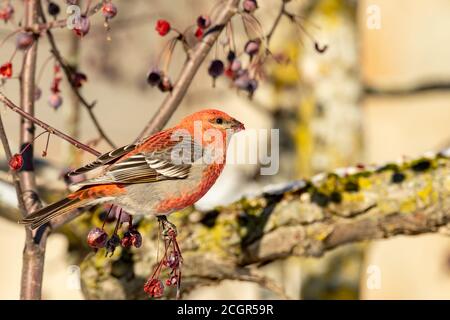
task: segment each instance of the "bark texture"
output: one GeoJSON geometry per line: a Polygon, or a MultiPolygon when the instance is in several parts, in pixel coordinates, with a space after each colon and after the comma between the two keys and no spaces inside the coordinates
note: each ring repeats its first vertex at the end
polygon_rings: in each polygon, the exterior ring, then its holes
{"type": "MultiPolygon", "coordinates": [[[[224,279],[238,279],[256,282],[265,287],[282,295],[282,290],[257,271],[258,265],[293,255],[319,257],[329,250],[349,243],[387,238],[400,234],[412,235],[445,230],[450,220],[450,149],[440,153],[400,163],[390,163],[379,167],[361,168],[347,168],[330,173],[317,175],[311,181],[301,180],[264,192],[257,196],[244,198],[227,206],[219,207],[212,211],[204,212],[189,208],[172,215],[171,220],[177,225],[184,259],[183,269],[183,289],[185,293],[197,286],[211,284],[224,279]]],[[[157,237],[159,233],[155,219],[145,219],[140,222],[140,229],[144,236],[144,245],[141,249],[118,250],[112,258],[104,258],[103,251],[87,256],[82,265],[82,277],[83,291],[87,298],[104,299],[127,299],[144,298],[143,285],[156,261],[157,237]]],[[[88,227],[97,217],[93,215],[82,218],[85,222],[78,220],[78,232],[86,232],[82,226],[88,227]]]]}

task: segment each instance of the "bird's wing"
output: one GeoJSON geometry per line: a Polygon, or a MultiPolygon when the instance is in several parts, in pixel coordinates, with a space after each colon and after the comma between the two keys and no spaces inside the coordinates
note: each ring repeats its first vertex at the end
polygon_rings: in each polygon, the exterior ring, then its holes
{"type": "Polygon", "coordinates": [[[88,172],[97,168],[113,163],[122,157],[129,152],[133,150],[137,147],[137,144],[131,144],[124,146],[103,154],[99,156],[96,160],[68,173],[69,176],[77,175],[88,172]]]}
{"type": "Polygon", "coordinates": [[[153,182],[172,179],[184,179],[188,177],[191,168],[195,161],[201,158],[202,154],[201,146],[189,138],[176,141],[171,141],[163,148],[151,152],[143,151],[118,160],[109,166],[101,176],[76,184],[82,186],[114,183],[119,184],[151,183],[153,182]]]}

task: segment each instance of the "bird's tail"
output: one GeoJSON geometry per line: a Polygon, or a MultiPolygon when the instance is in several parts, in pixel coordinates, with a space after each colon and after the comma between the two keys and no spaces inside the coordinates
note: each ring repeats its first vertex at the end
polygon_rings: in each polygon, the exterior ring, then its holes
{"type": "Polygon", "coordinates": [[[71,211],[79,207],[86,205],[91,200],[87,199],[81,199],[77,197],[76,198],[68,197],[47,206],[39,210],[34,212],[18,222],[22,224],[29,225],[33,229],[37,228],[44,224],[48,222],[55,217],[56,217],[71,211]]]}

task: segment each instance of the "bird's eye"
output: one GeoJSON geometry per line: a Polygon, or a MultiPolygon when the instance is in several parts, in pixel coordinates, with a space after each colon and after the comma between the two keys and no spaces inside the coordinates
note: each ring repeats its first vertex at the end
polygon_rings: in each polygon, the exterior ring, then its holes
{"type": "Polygon", "coordinates": [[[221,118],[217,118],[216,120],[216,124],[220,124],[218,125],[223,124],[223,119],[221,118]]]}

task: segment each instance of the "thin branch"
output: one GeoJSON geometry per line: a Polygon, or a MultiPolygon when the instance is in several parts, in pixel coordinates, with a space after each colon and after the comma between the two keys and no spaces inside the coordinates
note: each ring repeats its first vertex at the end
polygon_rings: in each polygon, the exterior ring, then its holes
{"type": "MultiPolygon", "coordinates": [[[[55,28],[63,28],[67,26],[67,20],[69,19],[58,19],[60,20],[49,21],[43,20],[43,23],[37,23],[37,22],[31,25],[26,25],[20,30],[29,31],[38,34],[45,30],[46,31],[55,28]]],[[[91,16],[97,13],[101,8],[103,4],[103,1],[99,1],[96,5],[91,8],[87,13],[86,16],[91,16]]],[[[40,10],[39,7],[38,10],[40,10]]]]}
{"type": "Polygon", "coordinates": [[[94,149],[80,142],[65,134],[46,123],[40,120],[18,107],[1,92],[0,93],[0,101],[2,102],[9,108],[13,111],[19,114],[24,118],[37,125],[41,127],[50,133],[55,135],[68,142],[77,148],[83,150],[92,154],[98,157],[101,153],[94,149]]]}
{"type": "Polygon", "coordinates": [[[402,88],[389,88],[391,89],[383,88],[378,88],[375,86],[368,85],[366,84],[363,90],[366,95],[381,96],[404,96],[421,93],[433,91],[450,91],[450,81],[440,81],[442,82],[436,81],[438,82],[426,82],[402,88]]]}
{"type": "Polygon", "coordinates": [[[208,31],[203,39],[194,49],[189,59],[184,66],[180,74],[178,79],[175,83],[172,92],[166,96],[166,98],[156,113],[140,134],[138,139],[145,137],[162,129],[179,106],[189,87],[194,77],[213,46],[217,40],[222,31],[231,19],[238,11],[239,0],[228,0],[218,15],[213,20],[215,25],[209,29],[213,32],[208,31]]]}
{"type": "MultiPolygon", "coordinates": [[[[46,33],[51,47],[51,52],[55,58],[61,66],[63,70],[67,80],[73,92],[79,100],[81,104],[85,107],[93,123],[100,135],[112,148],[116,148],[116,146],[111,139],[110,139],[101,126],[96,116],[93,111],[96,102],[89,103],[80,93],[80,88],[76,87],[73,81],[74,69],[67,65],[60,52],[57,46],[56,42],[52,33],[50,29],[46,29],[46,33]]],[[[41,19],[46,23],[46,18],[43,10],[42,5],[40,5],[39,12],[41,19]]]]}

